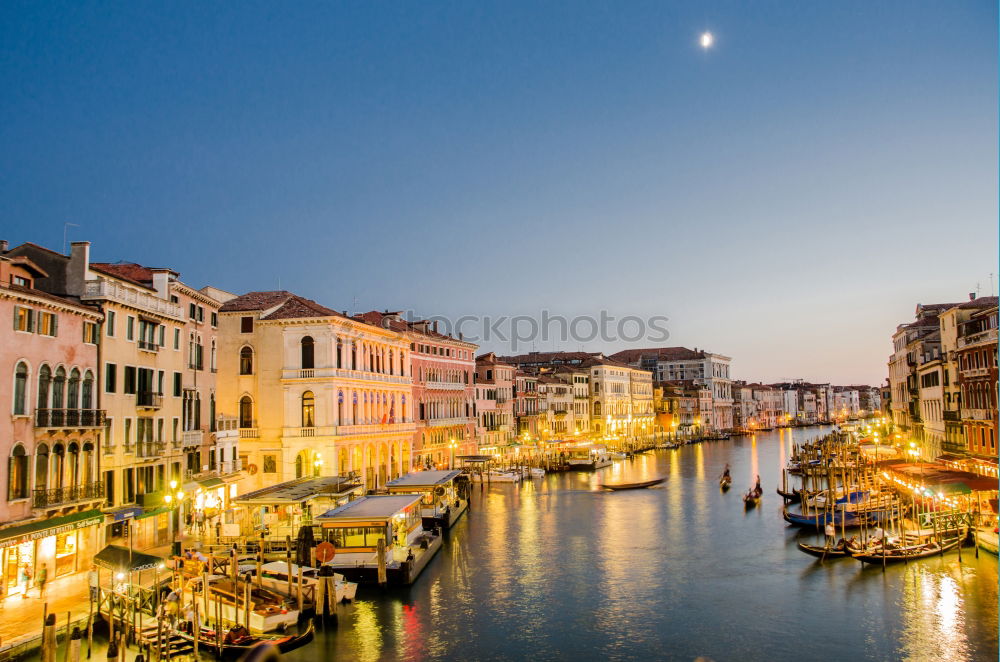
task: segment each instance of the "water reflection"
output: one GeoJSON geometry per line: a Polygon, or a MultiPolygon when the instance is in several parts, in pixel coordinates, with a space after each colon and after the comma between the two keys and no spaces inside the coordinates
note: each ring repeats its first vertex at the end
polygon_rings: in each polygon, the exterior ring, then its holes
{"type": "Polygon", "coordinates": [[[318,634],[315,644],[287,656],[293,660],[604,659],[742,659],[801,660],[807,644],[809,659],[908,660],[997,660],[997,560],[965,549],[962,564],[952,555],[882,570],[861,568],[851,559],[820,564],[795,549],[796,538],[814,539],[786,526],[780,517],[781,499],[773,494],[793,443],[806,441],[819,431],[796,429],[640,455],[599,472],[558,474],[516,485],[475,486],[472,509],[451,532],[446,545],[411,589],[362,590],[357,604],[341,607],[339,626],[318,634]],[[716,481],[728,461],[736,477],[760,475],[765,492],[760,508],[745,517],[738,489],[722,494],[716,481]],[[598,489],[602,482],[641,480],[660,475],[669,476],[661,488],[613,493],[598,489]]]}

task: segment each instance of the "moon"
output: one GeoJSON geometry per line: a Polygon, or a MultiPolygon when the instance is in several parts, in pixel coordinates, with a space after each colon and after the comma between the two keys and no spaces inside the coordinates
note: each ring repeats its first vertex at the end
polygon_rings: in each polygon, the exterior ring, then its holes
{"type": "Polygon", "coordinates": [[[707,50],[713,45],[714,41],[714,37],[712,33],[705,31],[700,36],[699,42],[702,48],[707,50]]]}

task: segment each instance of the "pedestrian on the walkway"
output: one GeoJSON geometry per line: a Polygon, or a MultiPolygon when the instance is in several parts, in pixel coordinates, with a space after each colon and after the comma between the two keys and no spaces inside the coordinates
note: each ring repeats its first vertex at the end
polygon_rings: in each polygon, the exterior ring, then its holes
{"type": "Polygon", "coordinates": [[[22,599],[27,599],[29,590],[30,590],[32,581],[32,574],[30,568],[26,562],[22,567],[21,572],[21,581],[24,585],[24,591],[22,594],[22,599]]]}
{"type": "Polygon", "coordinates": [[[99,598],[99,575],[96,564],[92,564],[88,573],[88,583],[90,596],[90,600],[96,603],[99,598]]]}
{"type": "Polygon", "coordinates": [[[47,566],[43,564],[39,571],[38,576],[39,599],[44,599],[46,582],[47,580],[47,566]]]}

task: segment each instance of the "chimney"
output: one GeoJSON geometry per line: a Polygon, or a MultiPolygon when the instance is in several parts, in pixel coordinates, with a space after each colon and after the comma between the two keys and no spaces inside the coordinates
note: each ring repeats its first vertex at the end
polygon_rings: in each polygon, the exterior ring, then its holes
{"type": "Polygon", "coordinates": [[[436,319],[433,323],[433,330],[436,334],[438,331],[438,322],[436,319]]]}
{"type": "Polygon", "coordinates": [[[458,334],[458,338],[459,340],[463,340],[463,332],[460,331],[458,334]]]}
{"type": "Polygon", "coordinates": [[[91,275],[89,269],[89,256],[90,242],[84,241],[71,242],[71,249],[66,274],[66,290],[69,295],[81,296],[84,292],[85,282],[91,275]]]}
{"type": "Polygon", "coordinates": [[[167,299],[168,297],[168,287],[170,271],[164,268],[159,269],[151,269],[153,276],[153,286],[160,298],[167,299]]]}
{"type": "Polygon", "coordinates": [[[974,292],[970,292],[969,295],[969,300],[971,301],[976,299],[976,295],[974,292]]]}
{"type": "Polygon", "coordinates": [[[7,240],[0,240],[0,253],[4,253],[7,252],[8,248],[9,245],[7,240]]]}

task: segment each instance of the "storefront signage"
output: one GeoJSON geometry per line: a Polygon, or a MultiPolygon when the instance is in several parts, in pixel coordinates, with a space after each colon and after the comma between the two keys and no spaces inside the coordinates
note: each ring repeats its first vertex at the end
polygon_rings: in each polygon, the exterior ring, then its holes
{"type": "Polygon", "coordinates": [[[135,517],[143,512],[143,508],[139,507],[133,507],[114,512],[114,522],[120,522],[126,519],[135,517]]]}
{"type": "Polygon", "coordinates": [[[102,514],[80,520],[52,527],[43,528],[5,539],[0,540],[0,548],[5,548],[40,539],[69,532],[103,523],[104,517],[102,514]]]}

